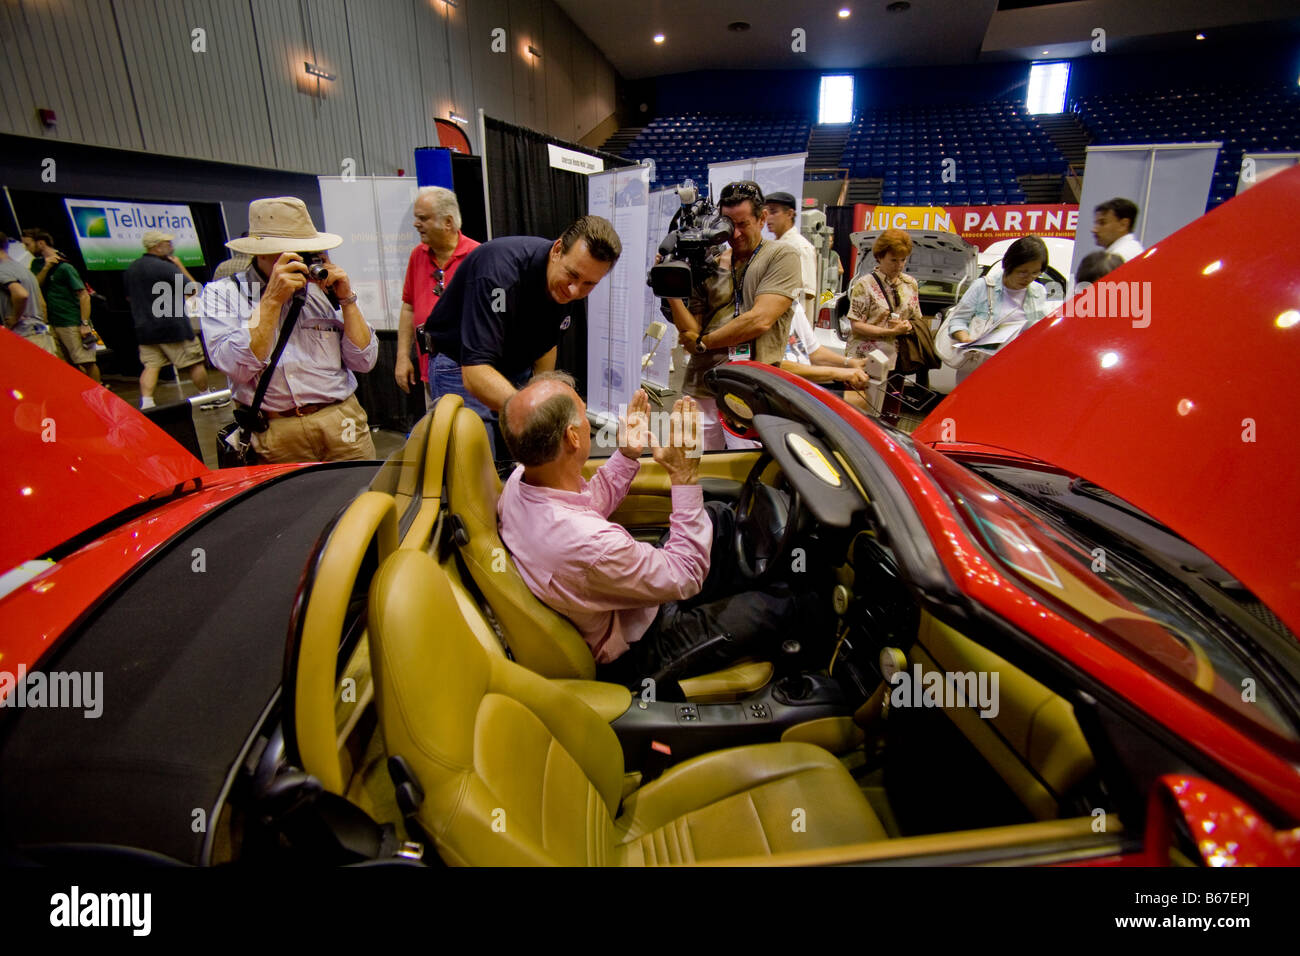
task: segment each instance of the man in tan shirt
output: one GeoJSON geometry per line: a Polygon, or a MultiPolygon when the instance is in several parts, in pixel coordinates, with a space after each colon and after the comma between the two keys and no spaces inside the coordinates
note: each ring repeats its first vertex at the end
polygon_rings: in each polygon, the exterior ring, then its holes
{"type": "MultiPolygon", "coordinates": [[[[767,214],[761,189],[750,180],[727,184],[720,193],[719,210],[731,223],[729,279],[732,304],[729,319],[724,311],[707,326],[682,300],[669,300],[673,319],[691,364],[717,365],[724,361],[750,360],[778,366],[783,359],[793,313],[793,302],[802,287],[800,259],[794,246],[763,239],[762,230],[767,214]]],[[[720,449],[716,402],[696,394],[704,419],[704,449],[720,449]]],[[[727,438],[727,447],[744,447],[727,438]]],[[[689,366],[686,377],[692,378],[689,366]]]]}

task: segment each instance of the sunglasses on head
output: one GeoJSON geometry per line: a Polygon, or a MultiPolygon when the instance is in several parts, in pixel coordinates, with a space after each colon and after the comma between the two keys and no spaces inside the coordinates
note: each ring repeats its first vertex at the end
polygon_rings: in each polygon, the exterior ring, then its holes
{"type": "Polygon", "coordinates": [[[726,204],[733,200],[756,199],[761,206],[764,201],[763,194],[760,187],[752,181],[735,181],[723,187],[720,197],[720,203],[726,204]]]}

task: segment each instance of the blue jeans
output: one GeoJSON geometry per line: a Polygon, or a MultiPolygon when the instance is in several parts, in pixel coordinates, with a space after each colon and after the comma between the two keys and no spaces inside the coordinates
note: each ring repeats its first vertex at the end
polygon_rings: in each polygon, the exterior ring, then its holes
{"type": "Polygon", "coordinates": [[[461,366],[446,355],[438,354],[431,359],[429,365],[429,392],[434,404],[445,394],[456,394],[462,396],[465,407],[470,408],[483,419],[491,435],[494,413],[468,391],[463,382],[461,366]]]}

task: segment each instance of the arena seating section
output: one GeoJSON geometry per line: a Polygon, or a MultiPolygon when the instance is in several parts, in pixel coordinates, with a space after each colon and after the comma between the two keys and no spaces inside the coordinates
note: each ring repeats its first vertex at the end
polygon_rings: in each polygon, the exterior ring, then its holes
{"type": "Polygon", "coordinates": [[[1247,87],[1165,90],[1088,97],[1074,101],[1070,107],[1096,144],[1222,141],[1223,145],[1216,166],[1207,209],[1220,204],[1235,195],[1243,152],[1300,151],[1300,87],[1279,84],[1273,88],[1247,87]]]}
{"type": "Polygon", "coordinates": [[[856,119],[841,160],[852,178],[883,177],[883,202],[893,205],[946,205],[1024,203],[1017,175],[1065,173],[1066,161],[1044,130],[1019,105],[1008,102],[881,109],[865,111],[856,119]],[[954,159],[953,182],[944,182],[944,159],[954,159]]]}
{"type": "MultiPolygon", "coordinates": [[[[850,126],[838,164],[852,179],[883,178],[882,202],[897,205],[1025,203],[1017,176],[1066,173],[1067,161],[1047,133],[1019,102],[1004,100],[984,103],[875,109],[861,112],[850,126]],[[954,182],[942,182],[945,158],[956,160],[954,182]]],[[[1271,88],[1249,87],[1166,90],[1099,95],[1074,100],[1066,107],[1094,144],[1223,141],[1207,205],[1210,209],[1234,195],[1243,151],[1300,151],[1300,88],[1282,84],[1271,88]]],[[[633,159],[654,159],[656,166],[655,188],[677,184],[688,178],[707,185],[707,166],[713,162],[801,152],[808,148],[813,121],[804,114],[691,114],[658,118],[644,128],[621,154],[633,159]]]]}
{"type": "Polygon", "coordinates": [[[761,114],[718,114],[691,113],[656,119],[640,133],[622,155],[637,159],[654,159],[656,166],[655,188],[677,185],[688,177],[703,188],[708,186],[707,166],[714,162],[804,152],[813,126],[808,116],[761,114]]]}

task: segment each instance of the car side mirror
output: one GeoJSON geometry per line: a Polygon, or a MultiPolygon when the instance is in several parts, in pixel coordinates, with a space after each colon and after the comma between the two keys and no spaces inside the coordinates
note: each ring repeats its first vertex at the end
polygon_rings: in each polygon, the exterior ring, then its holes
{"type": "Polygon", "coordinates": [[[1300,829],[1277,830],[1249,805],[1227,790],[1202,778],[1179,774],[1165,774],[1158,779],[1149,797],[1143,852],[1146,864],[1153,866],[1300,866],[1300,829]]]}

